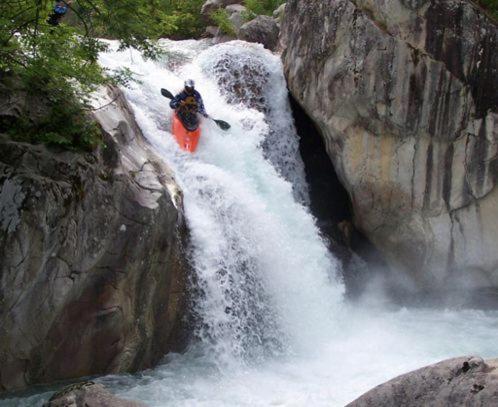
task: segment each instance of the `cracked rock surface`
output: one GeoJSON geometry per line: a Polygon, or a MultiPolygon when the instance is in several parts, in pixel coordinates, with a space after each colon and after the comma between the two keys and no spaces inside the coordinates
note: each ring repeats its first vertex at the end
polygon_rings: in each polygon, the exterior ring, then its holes
{"type": "Polygon", "coordinates": [[[101,91],[101,107],[95,114],[103,128],[105,146],[92,153],[81,153],[53,151],[44,146],[13,142],[0,134],[0,391],[22,389],[28,385],[103,373],[135,371],[153,365],[175,344],[181,316],[186,266],[181,252],[184,229],[181,193],[167,167],[148,147],[123,97],[117,89],[109,88],[101,91]]]}
{"type": "Polygon", "coordinates": [[[328,153],[343,184],[351,197],[356,225],[385,256],[396,279],[390,282],[425,292],[432,290],[458,290],[462,287],[497,291],[498,285],[498,215],[498,82],[497,25],[472,3],[465,0],[392,0],[337,0],[324,2],[300,0],[289,0],[282,23],[282,43],[286,48],[283,55],[286,76],[291,92],[320,130],[328,153]]]}
{"type": "Polygon", "coordinates": [[[375,407],[379,406],[388,407],[453,406],[451,407],[466,406],[481,407],[498,405],[498,359],[486,361],[479,357],[468,356],[443,361],[400,376],[376,387],[348,405],[347,407],[375,407]]]}
{"type": "Polygon", "coordinates": [[[53,395],[49,401],[42,407],[146,407],[146,405],[135,401],[122,399],[115,396],[102,385],[91,382],[84,382],[70,385],[53,395]]]}

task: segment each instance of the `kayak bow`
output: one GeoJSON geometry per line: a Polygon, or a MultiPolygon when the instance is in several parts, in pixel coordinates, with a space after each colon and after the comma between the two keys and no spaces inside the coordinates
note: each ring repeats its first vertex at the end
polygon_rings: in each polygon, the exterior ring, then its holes
{"type": "Polygon", "coordinates": [[[178,116],[175,111],[172,120],[172,133],[179,146],[182,150],[187,151],[193,153],[197,148],[201,133],[199,126],[196,130],[192,131],[187,130],[178,116]]]}

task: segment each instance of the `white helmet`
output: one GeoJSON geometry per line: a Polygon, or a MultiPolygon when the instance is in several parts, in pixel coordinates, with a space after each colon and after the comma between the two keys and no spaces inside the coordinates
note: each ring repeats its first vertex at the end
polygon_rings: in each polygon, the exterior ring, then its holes
{"type": "Polygon", "coordinates": [[[189,79],[185,81],[184,86],[187,90],[189,90],[193,91],[195,87],[195,83],[194,80],[190,79],[189,79]]]}

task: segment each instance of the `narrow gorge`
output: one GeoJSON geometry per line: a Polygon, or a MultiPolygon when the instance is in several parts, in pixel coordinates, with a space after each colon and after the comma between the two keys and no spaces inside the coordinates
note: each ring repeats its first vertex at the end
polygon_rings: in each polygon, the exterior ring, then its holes
{"type": "Polygon", "coordinates": [[[115,40],[100,40],[107,49],[98,53],[98,63],[109,76],[132,78],[117,84],[102,84],[92,92],[86,120],[97,122],[101,141],[86,149],[30,142],[10,136],[12,127],[19,125],[22,111],[41,124],[51,102],[49,98],[32,98],[27,90],[0,82],[0,406],[176,406],[369,406],[468,405],[498,405],[498,349],[495,338],[498,321],[497,192],[498,170],[498,70],[496,21],[478,5],[468,0],[335,0],[319,1],[289,0],[271,15],[255,16],[252,2],[208,0],[199,17],[207,26],[204,39],[158,40],[155,57],[115,40]],[[177,94],[187,78],[194,80],[210,117],[231,124],[225,132],[211,119],[202,120],[200,144],[194,154],[180,149],[172,133],[172,110],[161,88],[177,94]],[[221,32],[228,17],[234,26],[232,34],[221,32]]]}

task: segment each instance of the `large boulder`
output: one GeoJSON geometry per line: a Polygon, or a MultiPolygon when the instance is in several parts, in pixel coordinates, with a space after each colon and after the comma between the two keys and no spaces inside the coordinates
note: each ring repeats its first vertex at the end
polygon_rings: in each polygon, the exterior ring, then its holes
{"type": "Polygon", "coordinates": [[[472,2],[461,0],[427,0],[407,1],[359,0],[320,2],[289,0],[286,6],[282,26],[282,41],[286,48],[283,59],[289,87],[294,97],[321,131],[329,155],[342,182],[351,197],[356,225],[386,257],[393,271],[390,282],[407,288],[414,286],[417,291],[448,290],[468,288],[497,290],[498,286],[498,218],[496,209],[498,205],[498,32],[496,23],[472,2]]]}
{"type": "Polygon", "coordinates": [[[170,170],[146,143],[123,96],[117,89],[109,89],[101,93],[101,106],[95,114],[103,129],[103,144],[95,152],[85,153],[50,149],[45,146],[16,142],[0,134],[0,391],[22,389],[29,385],[89,375],[133,371],[151,366],[176,344],[183,310],[183,296],[186,267],[181,252],[185,226],[182,214],[182,196],[170,170]]]}
{"type": "Polygon", "coordinates": [[[201,14],[205,19],[209,20],[210,18],[211,13],[219,9],[224,8],[228,6],[241,3],[241,0],[207,0],[203,5],[201,9],[201,14]]]}
{"type": "Polygon", "coordinates": [[[250,42],[261,43],[266,48],[270,50],[274,50],[278,44],[279,30],[276,20],[268,16],[257,16],[256,18],[242,25],[239,31],[239,39],[250,42]]]}
{"type": "Polygon", "coordinates": [[[91,382],[83,382],[68,386],[53,395],[48,402],[44,404],[44,407],[146,407],[145,404],[116,397],[102,385],[91,382]]]}
{"type": "MultiPolygon", "coordinates": [[[[287,93],[285,87],[285,80],[281,74],[279,57],[266,50],[259,44],[247,43],[239,41],[233,41],[218,49],[218,56],[206,70],[216,82],[221,93],[228,103],[236,105],[240,104],[263,113],[268,127],[268,131],[261,145],[265,156],[286,180],[292,183],[296,199],[301,202],[308,203],[307,185],[304,175],[304,165],[299,152],[299,144],[297,136],[291,143],[287,138],[280,137],[284,134],[291,134],[296,132],[289,108],[278,103],[287,103],[287,93]],[[282,115],[286,116],[288,120],[282,120],[282,115]]],[[[249,121],[243,124],[249,127],[253,125],[249,121]]]]}
{"type": "Polygon", "coordinates": [[[468,356],[444,361],[400,376],[376,387],[348,405],[347,407],[400,407],[440,406],[457,407],[462,406],[485,407],[498,405],[498,359],[485,362],[481,358],[468,356]]]}

